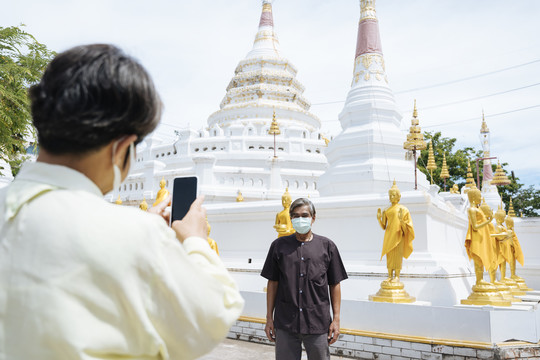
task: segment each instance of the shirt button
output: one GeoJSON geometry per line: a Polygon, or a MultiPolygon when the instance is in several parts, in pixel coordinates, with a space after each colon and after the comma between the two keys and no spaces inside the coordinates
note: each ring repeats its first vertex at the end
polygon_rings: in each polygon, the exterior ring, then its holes
{"type": "Polygon", "coordinates": [[[305,275],[302,273],[301,272],[300,277],[303,277],[305,275]]]}
{"type": "Polygon", "coordinates": [[[304,246],[306,244],[302,243],[301,242],[301,246],[304,246]]]}
{"type": "Polygon", "coordinates": [[[299,293],[302,294],[304,292],[301,290],[299,290],[299,293]]]}
{"type": "Polygon", "coordinates": [[[301,308],[298,310],[301,312],[304,310],[301,308]]]}
{"type": "Polygon", "coordinates": [[[304,257],[301,257],[301,260],[304,261],[304,257]]]}

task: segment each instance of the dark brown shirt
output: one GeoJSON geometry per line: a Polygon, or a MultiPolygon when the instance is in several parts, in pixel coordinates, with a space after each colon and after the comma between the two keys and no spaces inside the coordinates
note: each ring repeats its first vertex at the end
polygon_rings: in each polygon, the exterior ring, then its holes
{"type": "Polygon", "coordinates": [[[335,285],[348,277],[336,245],[328,238],[314,234],[312,240],[308,242],[299,242],[294,234],[278,238],[271,245],[261,275],[269,280],[278,281],[278,287],[275,301],[274,322],[275,328],[301,334],[319,334],[326,333],[331,322],[330,309],[329,285],[335,285]]]}

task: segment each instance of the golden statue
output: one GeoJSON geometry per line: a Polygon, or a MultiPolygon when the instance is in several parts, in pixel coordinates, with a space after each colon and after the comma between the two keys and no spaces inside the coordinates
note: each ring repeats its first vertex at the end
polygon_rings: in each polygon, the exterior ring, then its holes
{"type": "Polygon", "coordinates": [[[147,211],[148,209],[148,204],[145,199],[144,197],[143,200],[139,205],[139,208],[144,211],[147,211]]]}
{"type": "Polygon", "coordinates": [[[501,206],[495,213],[496,226],[495,227],[495,234],[491,235],[496,237],[499,248],[500,260],[499,265],[501,276],[501,281],[499,281],[509,287],[510,291],[513,295],[525,295],[525,293],[519,289],[517,282],[507,277],[506,276],[506,263],[512,263],[512,253],[511,244],[513,236],[513,232],[507,230],[504,224],[506,213],[501,206]]]}
{"type": "Polygon", "coordinates": [[[209,237],[211,229],[211,227],[209,223],[207,218],[206,217],[207,231],[207,240],[210,247],[219,255],[218,247],[216,241],[209,237]]]}
{"type": "Polygon", "coordinates": [[[243,202],[244,200],[243,196],[240,190],[238,190],[237,195],[236,202],[243,202]]]}
{"type": "Polygon", "coordinates": [[[383,211],[379,208],[377,211],[377,219],[382,229],[385,230],[381,259],[386,255],[387,260],[388,278],[381,283],[381,288],[376,295],[371,295],[369,300],[383,302],[414,302],[415,298],[411,297],[405,292],[403,283],[399,281],[400,272],[402,268],[403,258],[408,258],[413,250],[412,242],[414,238],[414,230],[409,210],[404,206],[399,203],[401,194],[394,180],[393,185],[388,192],[391,205],[383,211]]]}
{"type": "MultiPolygon", "coordinates": [[[[493,244],[493,250],[497,265],[489,273],[491,285],[492,283],[505,299],[514,302],[519,302],[522,300],[514,297],[509,286],[503,282],[498,282],[496,276],[497,266],[503,262],[504,262],[504,258],[502,254],[502,250],[500,243],[508,235],[490,221],[487,225],[491,238],[490,240],[493,244]]],[[[487,219],[493,219],[493,212],[489,205],[485,201],[482,197],[482,203],[480,208],[487,219]]]]}
{"type": "Polygon", "coordinates": [[[458,194],[460,193],[459,188],[460,187],[456,184],[454,184],[450,190],[450,193],[453,194],[458,194]]]}
{"type": "Polygon", "coordinates": [[[515,281],[521,291],[532,291],[533,289],[529,288],[526,283],[524,279],[516,275],[516,259],[523,267],[524,263],[524,256],[518,239],[516,234],[514,230],[514,221],[512,216],[508,215],[506,219],[506,225],[509,232],[512,231],[512,240],[510,243],[512,257],[510,263],[509,261],[511,272],[511,279],[515,281]]]}
{"type": "Polygon", "coordinates": [[[289,211],[292,200],[290,193],[288,191],[287,187],[282,197],[282,204],[284,209],[276,215],[276,218],[274,228],[278,233],[278,237],[290,235],[294,233],[295,231],[292,226],[289,211]]]}
{"type": "Polygon", "coordinates": [[[498,290],[497,287],[483,280],[483,271],[485,267],[490,274],[497,266],[497,256],[488,226],[492,219],[489,216],[487,219],[483,212],[478,208],[481,200],[481,192],[474,186],[468,189],[467,193],[470,204],[468,211],[469,224],[465,241],[465,245],[469,258],[474,261],[476,279],[476,283],[472,288],[473,291],[467,299],[461,300],[461,304],[474,305],[487,305],[510,306],[511,300],[505,300],[498,290]]]}
{"type": "Polygon", "coordinates": [[[122,204],[122,201],[120,195],[118,195],[118,197],[116,201],[115,200],[115,204],[120,205],[122,204]]]}
{"type": "Polygon", "coordinates": [[[156,199],[154,203],[153,202],[153,206],[155,206],[164,200],[169,196],[169,191],[165,188],[166,184],[164,177],[163,177],[159,184],[160,186],[160,190],[158,191],[156,199]]]}

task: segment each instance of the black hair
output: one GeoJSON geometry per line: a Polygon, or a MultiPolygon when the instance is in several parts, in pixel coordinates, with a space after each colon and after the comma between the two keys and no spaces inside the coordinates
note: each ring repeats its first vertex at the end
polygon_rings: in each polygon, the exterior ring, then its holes
{"type": "Polygon", "coordinates": [[[148,73],[138,62],[113,45],[95,44],[75,47],[57,55],[48,66],[40,82],[29,89],[33,122],[37,130],[39,146],[53,154],[81,154],[98,149],[123,135],[137,135],[136,143],[140,142],[145,136],[156,128],[161,116],[161,100],[148,73]]]}
{"type": "Polygon", "coordinates": [[[314,218],[316,214],[316,212],[315,208],[313,204],[309,199],[305,198],[297,198],[291,205],[289,210],[289,214],[292,218],[293,211],[298,207],[304,206],[306,205],[309,207],[310,211],[311,217],[314,218]]]}

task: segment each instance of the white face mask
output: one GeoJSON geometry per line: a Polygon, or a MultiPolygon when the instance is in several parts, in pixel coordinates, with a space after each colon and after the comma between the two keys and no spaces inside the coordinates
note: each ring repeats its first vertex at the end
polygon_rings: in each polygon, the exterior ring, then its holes
{"type": "MultiPolygon", "coordinates": [[[[119,188],[122,182],[120,168],[115,164],[114,160],[118,143],[123,140],[123,138],[119,140],[113,145],[112,153],[113,173],[113,191],[119,188]]],[[[129,144],[130,158],[130,170],[133,165],[134,159],[134,144],[133,142],[129,144]]]]}
{"type": "Polygon", "coordinates": [[[304,217],[298,217],[300,218],[295,218],[291,220],[293,228],[300,234],[304,234],[308,233],[311,229],[311,224],[312,218],[310,217],[302,218],[304,217]]]}

